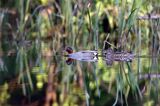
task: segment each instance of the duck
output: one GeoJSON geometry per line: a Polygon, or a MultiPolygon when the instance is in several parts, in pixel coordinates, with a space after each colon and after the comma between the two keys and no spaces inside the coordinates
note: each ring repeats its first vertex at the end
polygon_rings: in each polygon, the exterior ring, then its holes
{"type": "Polygon", "coordinates": [[[69,55],[65,55],[68,57],[68,60],[66,61],[69,65],[70,63],[70,61],[76,60],[80,61],[93,62],[97,62],[98,58],[98,54],[97,50],[82,50],[77,52],[73,52],[73,49],[70,47],[66,47],[65,50],[68,54],[69,55]]]}
{"type": "Polygon", "coordinates": [[[106,49],[108,50],[104,50],[103,49],[102,54],[104,58],[104,60],[105,60],[107,65],[112,65],[114,61],[116,61],[123,62],[121,61],[126,62],[132,62],[133,58],[134,60],[135,54],[131,52],[124,51],[118,52],[120,51],[115,51],[111,48],[106,49]]]}

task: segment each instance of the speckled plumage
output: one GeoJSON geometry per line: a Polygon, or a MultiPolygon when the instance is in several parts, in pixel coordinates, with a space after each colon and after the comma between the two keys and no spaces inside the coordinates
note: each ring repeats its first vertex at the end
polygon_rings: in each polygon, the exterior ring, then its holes
{"type": "Polygon", "coordinates": [[[135,54],[124,51],[120,52],[116,51],[115,53],[111,48],[106,49],[108,50],[103,50],[102,54],[105,58],[104,59],[106,60],[106,64],[108,65],[112,65],[114,61],[124,61],[129,62],[133,60],[135,55],[135,54]]]}

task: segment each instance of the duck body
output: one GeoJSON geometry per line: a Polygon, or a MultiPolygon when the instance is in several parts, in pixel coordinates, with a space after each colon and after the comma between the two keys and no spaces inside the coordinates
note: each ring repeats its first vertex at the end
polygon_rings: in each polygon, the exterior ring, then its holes
{"type": "Polygon", "coordinates": [[[77,52],[73,52],[73,49],[70,47],[68,47],[64,50],[69,54],[65,56],[69,57],[68,58],[66,61],[66,62],[69,66],[73,61],[74,60],[84,61],[89,62],[97,62],[98,58],[98,54],[97,50],[85,50],[77,52]]]}
{"type": "Polygon", "coordinates": [[[68,54],[68,58],[75,59],[76,60],[83,61],[94,62],[98,60],[98,52],[96,50],[90,51],[91,50],[87,50],[85,51],[81,51],[68,54]]]}
{"type": "Polygon", "coordinates": [[[106,64],[108,65],[112,65],[114,61],[116,61],[123,62],[121,61],[126,62],[130,62],[134,59],[135,55],[135,54],[125,51],[120,52],[116,51],[113,51],[113,49],[109,48],[106,50],[105,49],[102,53],[104,54],[102,54],[105,60],[106,60],[106,64]]]}
{"type": "Polygon", "coordinates": [[[124,51],[122,52],[115,52],[114,55],[114,61],[123,61],[130,62],[134,59],[135,55],[135,54],[124,51]]]}

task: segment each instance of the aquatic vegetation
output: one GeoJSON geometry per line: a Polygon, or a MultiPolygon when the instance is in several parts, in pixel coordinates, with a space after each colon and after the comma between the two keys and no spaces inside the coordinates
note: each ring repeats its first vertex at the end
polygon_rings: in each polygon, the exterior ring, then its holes
{"type": "Polygon", "coordinates": [[[160,33],[159,0],[151,1],[143,0],[87,0],[32,0],[2,0],[0,4],[0,90],[5,91],[0,94],[1,98],[0,105],[54,105],[78,105],[82,106],[86,105],[90,106],[131,105],[159,105],[160,83],[159,79],[160,65],[159,67],[160,39],[159,35],[160,33]]]}

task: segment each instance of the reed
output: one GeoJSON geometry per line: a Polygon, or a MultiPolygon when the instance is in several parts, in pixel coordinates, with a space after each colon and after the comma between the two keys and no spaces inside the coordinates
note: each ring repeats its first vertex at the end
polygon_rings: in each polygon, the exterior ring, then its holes
{"type": "MultiPolygon", "coordinates": [[[[133,101],[135,105],[143,105],[151,102],[156,106],[159,102],[159,80],[155,78],[156,79],[143,79],[139,77],[142,74],[159,73],[160,66],[158,65],[159,61],[159,33],[160,25],[158,9],[153,7],[158,7],[159,0],[155,0],[154,2],[145,0],[121,0],[123,1],[115,0],[105,0],[101,1],[97,0],[94,1],[90,0],[87,1],[83,0],[64,0],[60,1],[56,0],[41,0],[37,1],[27,0],[19,0],[12,2],[13,6],[10,6],[11,2],[12,1],[2,2],[0,10],[0,70],[8,70],[6,71],[0,71],[0,84],[4,84],[6,77],[12,82],[13,76],[19,76],[17,81],[22,85],[22,95],[34,95],[36,90],[42,90],[46,84],[47,93],[51,89],[52,94],[46,93],[46,105],[50,99],[53,103],[51,104],[64,105],[114,105],[120,104],[123,105],[130,105],[133,101]],[[73,52],[79,52],[83,50],[97,50],[99,58],[98,58],[97,62],[83,62],[74,60],[72,65],[68,65],[65,63],[68,55],[65,49],[67,47],[73,47],[73,52]],[[107,46],[113,49],[115,60],[118,58],[119,61],[115,61],[111,66],[106,65],[107,61],[102,51],[108,48],[102,46],[107,46]],[[131,62],[121,60],[124,51],[129,54],[135,54],[131,62]],[[107,27],[110,31],[104,31],[107,27]],[[119,53],[121,58],[116,57],[119,53]],[[108,18],[108,25],[106,21],[108,18]],[[145,90],[141,88],[148,88],[145,90]]],[[[129,57],[125,57],[127,61],[129,57]]],[[[11,94],[7,92],[9,96],[11,94]]]]}

